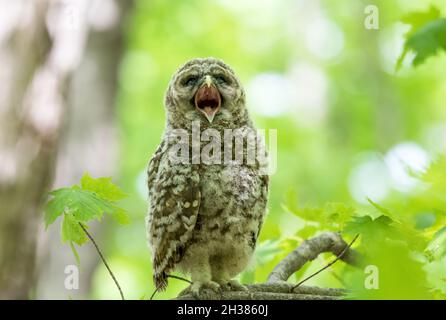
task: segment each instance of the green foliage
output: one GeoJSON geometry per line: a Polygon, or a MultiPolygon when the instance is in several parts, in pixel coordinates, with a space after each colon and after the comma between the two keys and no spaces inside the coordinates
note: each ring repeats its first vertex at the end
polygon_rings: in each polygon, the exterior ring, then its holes
{"type": "Polygon", "coordinates": [[[103,199],[110,201],[117,201],[126,198],[127,194],[122,191],[119,187],[112,183],[111,177],[92,178],[87,172],[81,179],[81,188],[95,193],[98,196],[103,199]]]}
{"type": "Polygon", "coordinates": [[[403,17],[402,22],[408,24],[412,27],[406,35],[406,39],[404,49],[397,63],[397,69],[399,69],[405,57],[409,51],[413,51],[415,54],[412,64],[416,66],[424,62],[429,57],[436,54],[441,50],[446,50],[446,18],[440,18],[440,11],[436,7],[431,6],[429,11],[425,12],[414,12],[403,17]]]}
{"type": "Polygon", "coordinates": [[[430,185],[430,191],[433,192],[446,204],[446,194],[442,191],[446,190],[446,181],[444,178],[444,174],[446,171],[446,157],[441,157],[433,162],[431,166],[422,174],[420,178],[425,182],[430,185]]]}
{"type": "Polygon", "coordinates": [[[410,13],[405,15],[401,20],[404,23],[410,25],[410,29],[406,35],[409,36],[414,34],[415,32],[426,24],[432,21],[440,18],[440,10],[434,6],[430,6],[429,10],[425,12],[421,12],[419,11],[410,13]]]}
{"type": "Polygon", "coordinates": [[[363,247],[358,249],[362,252],[372,253],[366,257],[365,266],[374,266],[378,272],[378,279],[377,288],[371,288],[367,287],[368,275],[365,268],[347,268],[342,275],[348,289],[350,289],[350,298],[359,299],[427,299],[432,298],[426,276],[422,263],[413,258],[411,250],[403,244],[394,242],[382,241],[364,244],[363,247]]]}
{"type": "MultiPolygon", "coordinates": [[[[283,208],[305,222],[295,235],[302,240],[324,231],[332,230],[341,232],[344,237],[351,238],[358,234],[361,240],[354,245],[364,258],[360,268],[342,267],[342,278],[350,292],[349,298],[360,299],[427,299],[444,297],[446,285],[442,279],[446,279],[446,229],[444,222],[444,215],[446,187],[446,157],[440,157],[417,177],[424,184],[420,190],[411,194],[404,201],[390,202],[385,206],[368,199],[370,206],[363,210],[339,203],[330,203],[322,207],[298,207],[296,192],[288,192],[283,208]],[[379,272],[378,288],[371,289],[366,286],[369,275],[364,271],[367,265],[376,267],[379,272]],[[419,199],[439,199],[433,202],[437,210],[433,210],[428,203],[419,199]],[[420,218],[426,220],[420,224],[420,218]]],[[[289,251],[298,245],[294,243],[290,246],[289,251]]]]}
{"type": "Polygon", "coordinates": [[[74,185],[71,187],[58,189],[50,192],[52,199],[46,204],[44,218],[46,227],[54,223],[59,216],[63,216],[61,231],[61,238],[64,243],[69,242],[77,261],[79,262],[79,257],[73,244],[82,245],[88,240],[87,236],[82,227],[86,228],[89,221],[96,220],[100,221],[104,213],[112,216],[118,223],[123,224],[129,223],[129,218],[125,210],[117,205],[116,201],[123,199],[127,196],[120,188],[112,183],[110,178],[93,178],[87,173],[82,177],[80,186],[74,185]]]}
{"type": "Polygon", "coordinates": [[[374,219],[367,215],[366,216],[354,217],[353,220],[347,223],[344,229],[345,233],[352,235],[360,234],[364,242],[372,242],[376,241],[385,237],[393,231],[391,226],[392,220],[388,216],[382,215],[374,219]]]}
{"type": "MultiPolygon", "coordinates": [[[[304,240],[326,230],[344,231],[346,225],[357,217],[369,216],[372,221],[383,215],[393,221],[389,221],[389,232],[398,231],[405,240],[393,240],[392,234],[386,235],[390,242],[405,241],[411,252],[402,251],[403,261],[413,261],[413,251],[418,258],[423,259],[422,270],[437,299],[441,288],[438,281],[445,275],[443,234],[440,231],[446,225],[442,170],[434,170],[430,176],[438,181],[433,187],[420,188],[406,194],[387,185],[386,196],[380,198],[369,195],[376,204],[390,211],[387,215],[372,205],[364,206],[352,198],[350,176],[364,153],[372,152],[384,157],[388,151],[403,141],[415,142],[432,156],[438,152],[444,152],[443,135],[436,130],[433,139],[431,130],[445,121],[444,101],[446,59],[429,59],[422,68],[409,68],[404,74],[396,75],[391,73],[395,57],[392,52],[400,38],[393,36],[398,22],[406,13],[426,6],[426,1],[373,1],[379,7],[379,31],[361,28],[364,20],[363,5],[352,6],[352,1],[320,1],[321,5],[313,8],[315,16],[330,24],[328,29],[307,24],[308,12],[293,1],[179,1],[139,0],[126,24],[126,46],[119,73],[119,91],[117,96],[117,117],[121,139],[120,150],[125,161],[120,161],[119,180],[132,196],[122,204],[133,214],[132,224],[124,229],[113,224],[107,225],[107,251],[113,255],[113,260],[124,261],[128,276],[125,284],[136,300],[144,292],[150,296],[154,287],[147,270],[151,270],[149,252],[146,245],[144,219],[147,211],[146,187],[144,179],[148,159],[157,146],[165,123],[163,96],[173,71],[189,58],[213,56],[221,58],[230,64],[240,77],[247,91],[247,102],[250,113],[259,129],[278,129],[278,171],[270,179],[269,213],[260,233],[259,246],[275,243],[278,247],[274,254],[268,254],[242,276],[242,282],[263,282],[279,260],[304,240]],[[292,83],[292,91],[298,95],[302,90],[308,93],[299,104],[285,105],[282,112],[266,115],[255,104],[256,91],[249,90],[256,77],[270,73],[286,79],[303,78],[301,82],[312,84],[309,90],[300,83],[292,83]],[[340,37],[343,39],[342,49],[334,59],[321,58],[316,49],[325,50],[321,44],[328,44],[340,37]],[[326,204],[334,200],[353,211],[345,214],[339,209],[332,209],[326,204]],[[284,199],[284,192],[290,188],[299,190],[289,196],[295,200],[284,199]],[[317,88],[318,79],[328,88],[328,95],[317,88]],[[333,211],[340,210],[340,216],[333,221],[329,218],[333,211]],[[432,269],[439,272],[434,278],[432,269]]],[[[340,261],[308,282],[309,285],[342,287],[331,271],[342,279],[347,267],[340,261]]],[[[101,299],[113,298],[113,291],[104,287],[106,272],[98,268],[93,287],[93,297],[101,299]]],[[[435,9],[424,17],[424,11],[406,21],[413,23],[412,35],[428,23],[442,17],[435,9]]],[[[297,273],[298,277],[305,276],[323,266],[332,255],[323,255],[297,273]]],[[[179,281],[172,281],[166,291],[157,295],[157,299],[173,298],[185,285],[179,281]]],[[[399,255],[388,254],[388,263],[396,266],[388,272],[397,274],[399,255]]],[[[369,244],[361,236],[354,244],[355,249],[366,252],[369,244]]],[[[446,1],[434,1],[441,12],[446,12],[446,1]]],[[[364,274],[362,268],[357,285],[363,285],[364,274]]],[[[273,102],[269,110],[275,111],[278,106],[273,102]]],[[[350,234],[342,232],[348,242],[350,234]]],[[[328,45],[326,49],[331,52],[333,45],[328,45]]],[[[355,285],[349,281],[345,285],[355,285]]]]}
{"type": "Polygon", "coordinates": [[[80,225],[78,220],[72,215],[74,214],[64,213],[64,218],[62,224],[62,228],[61,233],[62,241],[65,242],[69,241],[81,245],[87,241],[87,237],[80,225]]]}
{"type": "Polygon", "coordinates": [[[306,224],[297,234],[300,237],[307,238],[315,234],[318,229],[327,230],[340,230],[349,219],[356,214],[356,209],[343,203],[328,202],[324,207],[317,207],[307,206],[299,207],[297,204],[297,196],[294,190],[290,190],[286,196],[286,201],[284,205],[282,205],[283,209],[301,219],[305,220],[306,224]]]}

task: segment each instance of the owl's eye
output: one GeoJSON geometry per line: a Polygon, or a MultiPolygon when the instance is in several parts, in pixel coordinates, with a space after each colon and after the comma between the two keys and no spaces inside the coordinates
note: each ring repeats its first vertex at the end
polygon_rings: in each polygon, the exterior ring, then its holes
{"type": "Polygon", "coordinates": [[[196,84],[198,80],[198,77],[196,76],[191,75],[191,76],[186,77],[183,81],[183,83],[182,81],[183,86],[192,86],[196,84]]]}
{"type": "Polygon", "coordinates": [[[222,74],[219,74],[214,77],[217,83],[222,84],[230,84],[230,80],[226,76],[222,74]]]}

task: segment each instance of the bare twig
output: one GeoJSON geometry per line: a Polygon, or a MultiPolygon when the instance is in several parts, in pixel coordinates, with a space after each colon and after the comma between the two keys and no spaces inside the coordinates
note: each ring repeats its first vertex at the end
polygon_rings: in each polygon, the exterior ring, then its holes
{"type": "Polygon", "coordinates": [[[123,300],[125,300],[122,290],[115,276],[111,270],[101,251],[93,238],[82,224],[79,221],[79,224],[80,226],[87,236],[91,241],[95,247],[101,259],[108,271],[118,289],[120,293],[122,301],[123,300]]]}
{"type": "Polygon", "coordinates": [[[179,276],[173,275],[167,275],[167,278],[171,278],[179,280],[186,282],[190,284],[192,284],[192,281],[189,280],[185,278],[179,276]]]}
{"type": "Polygon", "coordinates": [[[335,259],[325,266],[316,272],[307,277],[296,284],[292,289],[293,290],[295,289],[308,280],[312,278],[324,270],[328,268],[332,265],[337,261],[342,258],[351,247],[355,241],[356,241],[359,236],[359,234],[357,234],[349,244],[343,249],[341,253],[337,255],[335,259]]]}
{"type": "Polygon", "coordinates": [[[156,287],[149,300],[153,300],[154,297],[157,292],[158,292],[159,288],[160,287],[156,287]]]}

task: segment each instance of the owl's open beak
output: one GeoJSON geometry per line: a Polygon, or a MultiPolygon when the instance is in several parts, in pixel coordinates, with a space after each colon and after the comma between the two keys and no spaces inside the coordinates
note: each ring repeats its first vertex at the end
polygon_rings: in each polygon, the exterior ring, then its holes
{"type": "Polygon", "coordinates": [[[221,105],[221,98],[220,94],[218,90],[212,82],[212,79],[208,76],[206,76],[205,81],[201,87],[197,91],[194,98],[195,104],[196,109],[204,114],[211,124],[215,116],[219,110],[221,105]]]}

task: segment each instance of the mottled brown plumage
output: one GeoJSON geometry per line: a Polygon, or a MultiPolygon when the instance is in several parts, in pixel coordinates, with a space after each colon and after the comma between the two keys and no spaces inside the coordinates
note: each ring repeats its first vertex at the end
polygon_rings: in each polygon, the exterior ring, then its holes
{"type": "MultiPolygon", "coordinates": [[[[238,79],[230,67],[221,61],[213,58],[190,60],[175,73],[170,82],[165,97],[165,105],[167,116],[166,128],[160,145],[150,161],[148,169],[149,211],[147,222],[148,237],[152,251],[155,285],[162,290],[167,286],[167,275],[175,269],[191,275],[192,280],[191,291],[197,293],[204,287],[214,289],[222,288],[244,289],[231,279],[246,268],[254,250],[266,210],[268,187],[268,177],[265,172],[260,172],[264,165],[258,161],[238,163],[234,160],[223,163],[224,157],[223,139],[225,129],[236,129],[232,143],[238,138],[245,138],[255,132],[245,105],[245,93],[238,79]],[[210,128],[221,134],[221,163],[210,161],[194,161],[192,139],[193,123],[199,124],[201,134],[210,128]],[[171,152],[183,145],[190,152],[185,162],[181,163],[172,161],[171,152]],[[187,139],[179,143],[176,129],[183,129],[187,134],[187,139]]],[[[217,149],[206,149],[207,142],[202,142],[199,151],[212,156],[216,154],[217,149]]],[[[212,135],[207,139],[214,142],[219,138],[212,135]]],[[[248,151],[244,147],[241,154],[246,158],[248,151]]],[[[235,146],[228,156],[236,156],[235,146]]]]}

